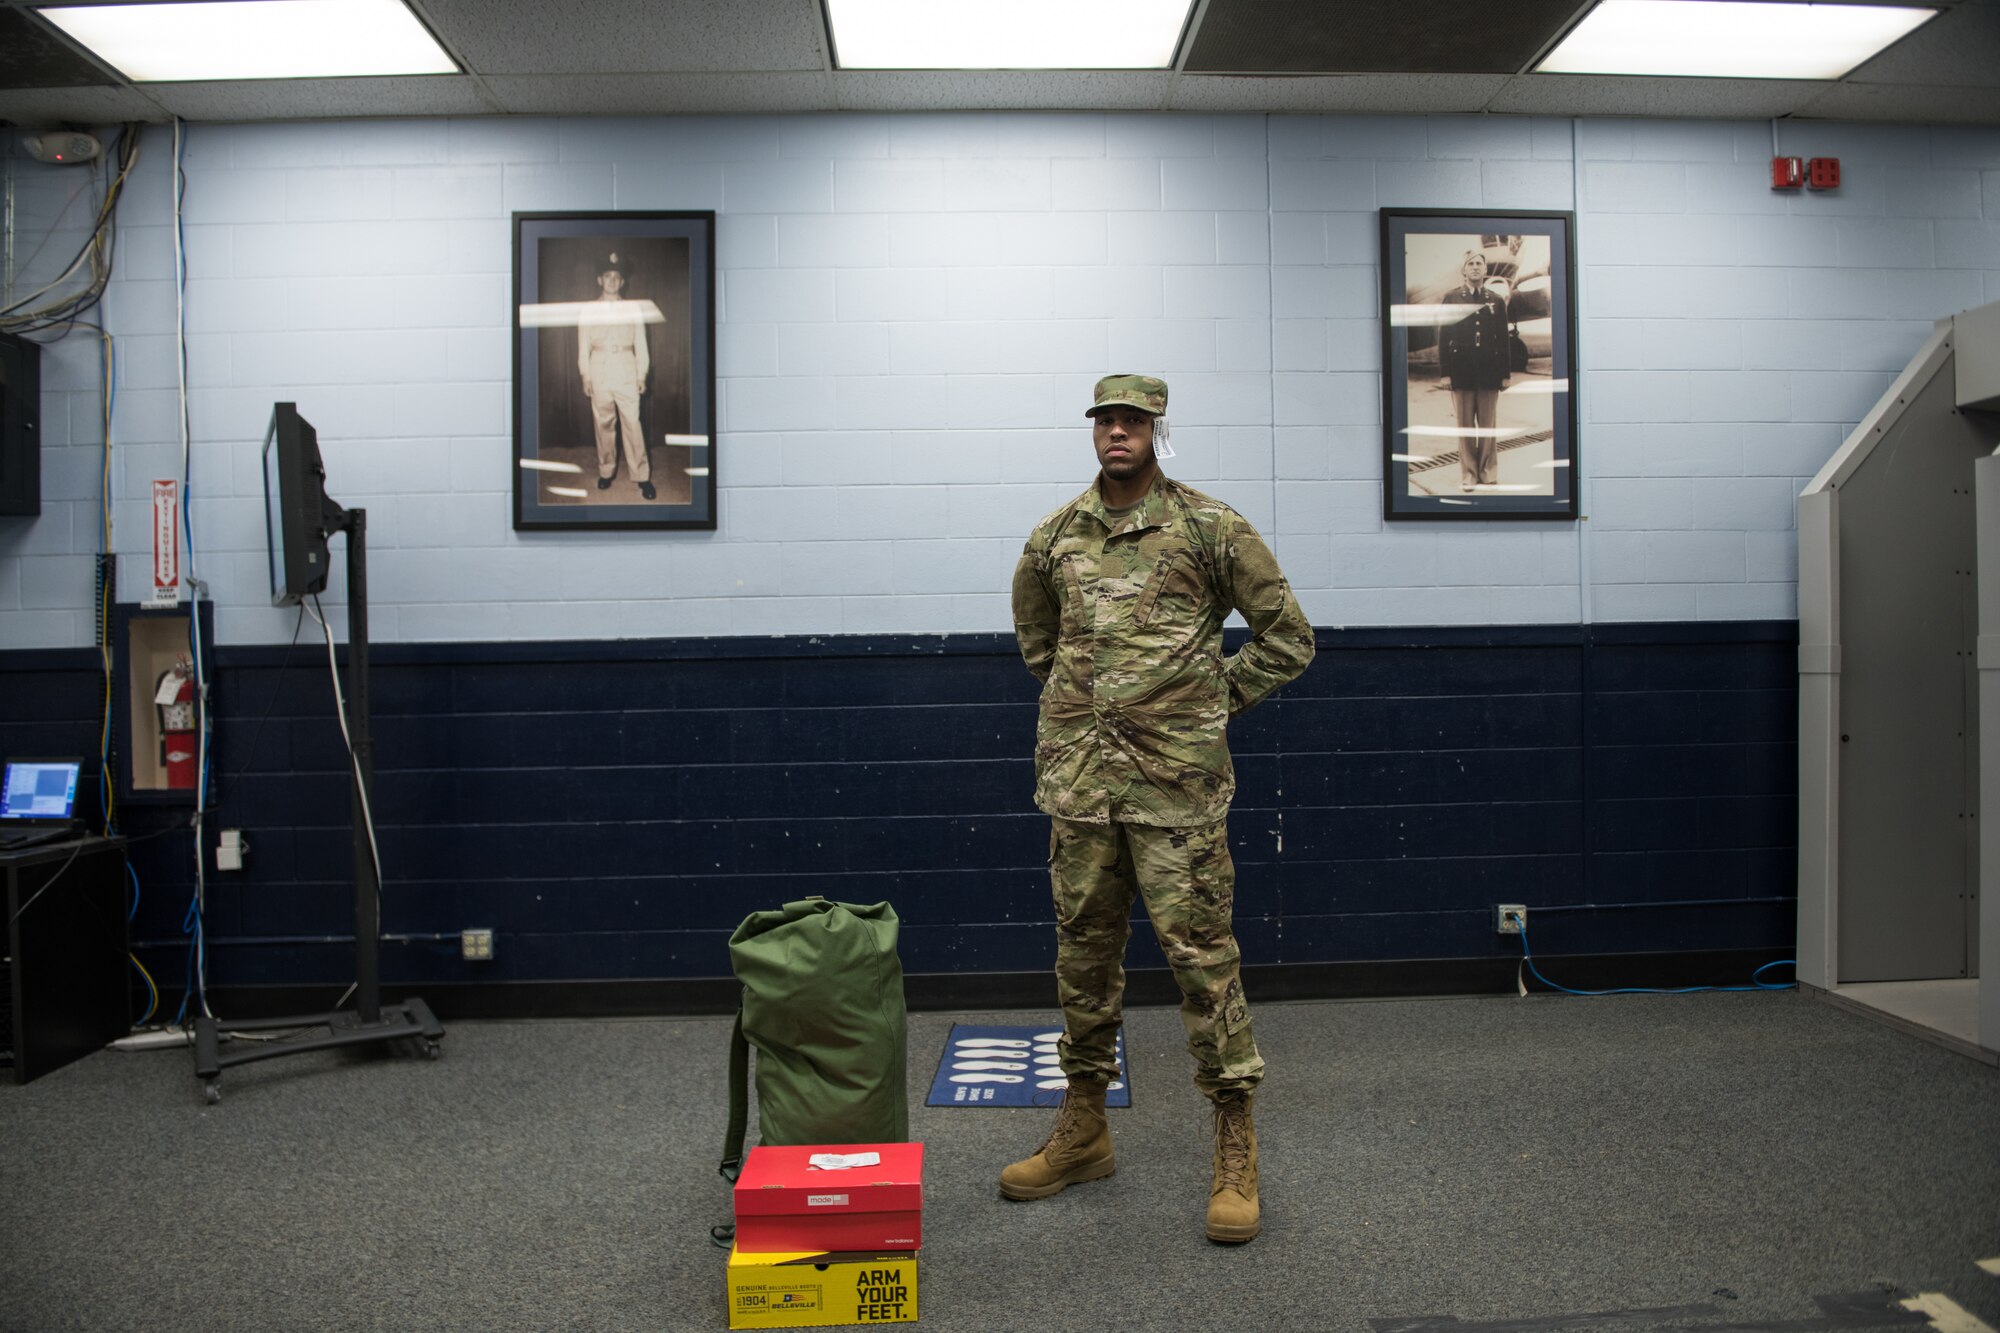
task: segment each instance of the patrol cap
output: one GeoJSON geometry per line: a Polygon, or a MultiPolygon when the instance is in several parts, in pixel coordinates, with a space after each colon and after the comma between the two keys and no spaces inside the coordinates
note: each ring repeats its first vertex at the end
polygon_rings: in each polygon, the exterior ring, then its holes
{"type": "Polygon", "coordinates": [[[629,276],[630,272],[629,265],[618,252],[612,251],[596,267],[596,273],[600,275],[606,272],[617,272],[623,276],[629,276]]]}
{"type": "Polygon", "coordinates": [[[1168,387],[1165,381],[1155,377],[1131,374],[1114,374],[1100,379],[1095,386],[1093,406],[1084,415],[1092,417],[1105,408],[1116,406],[1132,407],[1157,417],[1167,412],[1168,387]]]}

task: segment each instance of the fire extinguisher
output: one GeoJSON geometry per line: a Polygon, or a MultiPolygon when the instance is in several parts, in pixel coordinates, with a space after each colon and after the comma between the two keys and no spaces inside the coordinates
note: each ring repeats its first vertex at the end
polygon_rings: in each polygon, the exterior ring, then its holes
{"type": "Polygon", "coordinates": [[[192,666],[184,657],[160,675],[156,684],[156,704],[160,734],[161,761],[166,771],[166,785],[168,789],[193,790],[197,782],[197,750],[195,693],[192,666]]]}

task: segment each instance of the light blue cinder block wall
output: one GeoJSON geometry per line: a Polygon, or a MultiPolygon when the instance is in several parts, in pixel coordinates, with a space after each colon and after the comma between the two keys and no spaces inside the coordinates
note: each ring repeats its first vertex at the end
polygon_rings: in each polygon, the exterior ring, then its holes
{"type": "MultiPolygon", "coordinates": [[[[336,499],[369,509],[371,636],[417,641],[1006,630],[1010,565],[1030,524],[1087,483],[1092,471],[1081,409],[1104,371],[1157,372],[1172,381],[1177,476],[1230,501],[1269,535],[1314,621],[1326,626],[1789,618],[1795,614],[1794,496],[1942,316],[2000,297],[2000,129],[1785,123],[1784,151],[1842,158],[1844,186],[1834,195],[1775,195],[1764,186],[1773,128],[1762,122],[997,113],[624,120],[470,119],[188,126],[184,223],[195,570],[212,588],[223,643],[284,641],[293,617],[268,607],[258,446],[274,399],[292,399],[318,427],[336,499]],[[719,217],[720,528],[714,533],[513,533],[510,527],[511,211],[714,208],[719,217]],[[1576,209],[1578,220],[1584,524],[1385,524],[1380,516],[1378,207],[1576,209]]],[[[137,599],[150,547],[148,483],[181,473],[170,131],[152,128],[120,213],[118,267],[104,306],[120,355],[111,463],[121,599],[137,599]]],[[[0,645],[56,648],[93,642],[89,558],[98,547],[99,351],[80,335],[50,349],[43,516],[0,521],[0,645]]],[[[74,252],[79,176],[19,162],[21,236],[52,230],[47,252],[74,252]]]]}

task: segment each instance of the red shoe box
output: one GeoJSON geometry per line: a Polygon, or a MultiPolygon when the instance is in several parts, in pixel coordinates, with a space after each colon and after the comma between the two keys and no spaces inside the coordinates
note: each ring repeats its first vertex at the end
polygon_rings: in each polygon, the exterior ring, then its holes
{"type": "Polygon", "coordinates": [[[763,1146],[751,1150],[734,1188],[737,1248],[745,1252],[917,1250],[921,1244],[923,1144],[919,1143],[763,1146]],[[855,1155],[869,1152],[880,1154],[880,1164],[828,1171],[809,1165],[815,1154],[855,1155]]]}

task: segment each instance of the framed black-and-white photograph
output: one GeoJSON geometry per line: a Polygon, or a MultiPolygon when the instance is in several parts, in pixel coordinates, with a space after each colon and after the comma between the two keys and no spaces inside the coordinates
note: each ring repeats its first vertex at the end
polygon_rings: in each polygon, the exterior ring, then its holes
{"type": "Polygon", "coordinates": [[[716,528],[715,213],[711,212],[514,213],[514,528],[524,529],[716,528]]]}
{"type": "Polygon", "coordinates": [[[1566,212],[1475,212],[1381,209],[1384,354],[1384,492],[1386,519],[1475,518],[1574,519],[1577,512],[1578,450],[1575,383],[1574,215],[1566,212]]]}

